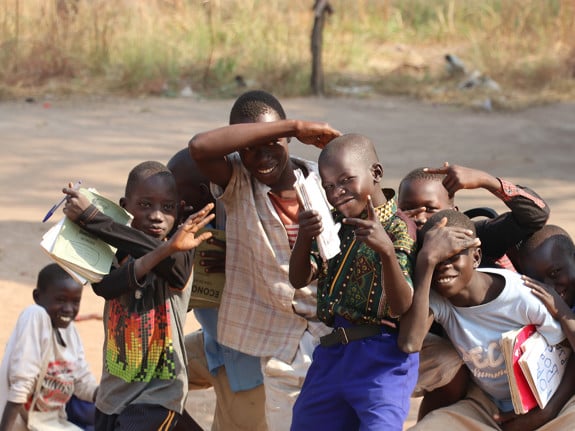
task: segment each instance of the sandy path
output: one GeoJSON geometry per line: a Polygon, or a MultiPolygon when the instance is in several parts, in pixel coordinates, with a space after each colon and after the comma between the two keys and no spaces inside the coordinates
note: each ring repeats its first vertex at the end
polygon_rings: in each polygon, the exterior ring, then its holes
{"type": "MultiPolygon", "coordinates": [[[[121,197],[128,171],[140,161],[153,159],[165,162],[176,151],[185,146],[193,133],[225,124],[232,101],[203,101],[192,99],[139,99],[123,100],[53,102],[47,107],[41,104],[0,103],[0,155],[2,162],[0,177],[0,297],[4,312],[0,316],[0,354],[19,313],[30,301],[37,271],[49,262],[38,246],[42,233],[60,218],[59,213],[46,224],[39,223],[47,209],[61,196],[60,189],[66,182],[81,179],[84,185],[96,187],[101,193],[115,200],[121,197]]],[[[327,121],[344,132],[362,132],[375,140],[385,170],[384,185],[395,188],[402,175],[416,166],[439,166],[444,161],[474,167],[534,188],[547,200],[552,209],[551,222],[560,225],[575,235],[575,221],[570,210],[575,207],[575,175],[573,151],[575,140],[575,104],[555,105],[530,109],[519,113],[482,113],[424,104],[396,98],[359,99],[287,99],[284,104],[289,117],[327,121]]],[[[101,321],[78,322],[93,371],[98,375],[101,365],[101,321]]],[[[504,210],[487,192],[459,192],[457,199],[460,208],[488,205],[504,210]]],[[[195,392],[190,403],[197,405],[196,416],[207,427],[213,395],[210,391],[195,392]]],[[[101,312],[102,300],[87,289],[82,304],[82,313],[101,312]]],[[[318,150],[292,141],[291,153],[310,158],[317,157],[318,150]]],[[[187,330],[196,329],[197,323],[189,318],[187,330]]]]}

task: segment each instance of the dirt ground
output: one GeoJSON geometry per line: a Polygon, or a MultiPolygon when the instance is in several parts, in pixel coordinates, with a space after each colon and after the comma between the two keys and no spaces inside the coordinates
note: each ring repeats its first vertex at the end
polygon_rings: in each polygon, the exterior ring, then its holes
{"type": "MultiPolygon", "coordinates": [[[[226,124],[232,100],[210,101],[190,99],[172,99],[98,100],[0,103],[0,208],[0,299],[4,312],[0,314],[0,355],[21,310],[32,302],[32,291],[38,270],[50,261],[38,247],[42,234],[63,215],[59,212],[45,224],[41,223],[44,213],[62,196],[60,190],[67,182],[79,180],[114,200],[120,199],[129,169],[144,160],[167,161],[172,154],[185,146],[194,133],[226,124]]],[[[361,132],[376,141],[380,158],[385,169],[384,186],[395,188],[403,175],[417,166],[439,166],[445,161],[481,169],[535,189],[551,205],[551,223],[560,225],[575,235],[575,219],[571,216],[575,203],[575,174],[573,152],[575,141],[575,103],[538,107],[515,113],[480,112],[425,104],[400,98],[350,99],[314,99],[284,99],[284,106],[289,117],[325,121],[344,132],[361,132]]],[[[99,376],[103,335],[100,321],[77,322],[94,373],[99,376]]],[[[192,392],[188,406],[190,411],[208,430],[214,397],[211,390],[192,392]]],[[[501,212],[505,208],[493,197],[484,191],[463,191],[457,194],[457,204],[463,209],[488,204],[501,212]]],[[[101,312],[103,301],[86,288],[81,308],[81,314],[101,312]]],[[[291,149],[293,154],[315,159],[319,151],[292,140],[291,149]]],[[[198,325],[190,314],[187,330],[194,330],[198,325]]],[[[413,400],[411,422],[419,400],[413,400]]]]}

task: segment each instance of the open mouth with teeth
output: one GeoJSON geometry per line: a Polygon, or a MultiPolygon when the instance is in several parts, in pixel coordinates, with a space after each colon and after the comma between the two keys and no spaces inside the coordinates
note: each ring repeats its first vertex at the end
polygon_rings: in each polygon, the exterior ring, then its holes
{"type": "Polygon", "coordinates": [[[270,173],[274,170],[276,166],[274,166],[264,169],[258,169],[257,172],[262,175],[266,175],[270,173]]]}
{"type": "Polygon", "coordinates": [[[58,315],[58,320],[66,324],[68,324],[74,319],[70,316],[66,316],[58,315]]]}

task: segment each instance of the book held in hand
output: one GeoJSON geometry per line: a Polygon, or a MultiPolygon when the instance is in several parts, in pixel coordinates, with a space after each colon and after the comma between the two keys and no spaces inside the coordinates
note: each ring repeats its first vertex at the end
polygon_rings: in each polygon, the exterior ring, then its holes
{"type": "Polygon", "coordinates": [[[502,334],[501,349],[504,356],[514,410],[516,414],[522,414],[526,413],[537,405],[536,399],[530,388],[518,362],[523,352],[521,348],[523,344],[532,334],[536,332],[536,327],[533,325],[527,325],[517,330],[509,331],[502,334]]]}
{"type": "Polygon", "coordinates": [[[204,241],[195,249],[194,258],[194,263],[193,278],[189,303],[188,310],[195,308],[202,308],[219,307],[225,283],[225,274],[223,271],[225,264],[225,231],[219,229],[205,228],[199,231],[198,235],[204,232],[212,232],[215,243],[204,241]],[[202,256],[203,253],[212,253],[221,254],[223,260],[221,261],[222,272],[205,272],[206,267],[201,265],[201,261],[210,258],[210,256],[202,256]]]}
{"type": "MultiPolygon", "coordinates": [[[[109,273],[115,255],[116,249],[80,227],[65,216],[43,236],[40,246],[48,255],[74,278],[82,284],[100,282],[103,276],[109,273]]],[[[118,223],[129,225],[133,217],[125,210],[115,203],[99,194],[95,190],[80,188],[79,192],[86,196],[95,207],[118,223]]]]}
{"type": "Polygon", "coordinates": [[[338,235],[339,229],[339,225],[334,222],[330,207],[322,187],[321,182],[318,176],[315,172],[310,172],[306,178],[301,170],[295,170],[296,180],[294,187],[297,193],[299,199],[305,210],[314,210],[318,212],[321,218],[323,230],[316,239],[320,255],[324,260],[328,260],[340,253],[340,247],[341,243],[338,235]]]}
{"type": "Polygon", "coordinates": [[[519,364],[537,401],[540,408],[543,409],[556,391],[565,373],[566,365],[571,354],[571,348],[562,345],[550,346],[545,339],[540,333],[535,332],[523,343],[522,347],[523,353],[519,359],[519,364]]]}
{"type": "Polygon", "coordinates": [[[515,413],[522,415],[538,405],[543,410],[561,382],[571,352],[570,348],[561,345],[550,346],[542,335],[536,331],[535,325],[528,325],[518,330],[510,331],[503,334],[501,347],[505,359],[512,399],[515,413]]]}

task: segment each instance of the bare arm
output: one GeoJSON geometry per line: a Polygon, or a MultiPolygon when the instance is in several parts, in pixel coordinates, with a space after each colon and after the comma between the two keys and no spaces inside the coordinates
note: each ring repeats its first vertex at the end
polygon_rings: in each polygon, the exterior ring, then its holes
{"type": "Polygon", "coordinates": [[[325,123],[285,119],[271,122],[241,123],[215,129],[195,135],[190,141],[188,145],[191,156],[197,163],[203,174],[213,182],[223,187],[227,185],[231,177],[232,172],[230,164],[226,161],[226,155],[250,147],[269,143],[282,138],[295,137],[304,143],[317,146],[321,148],[341,133],[325,123]]]}
{"type": "Polygon", "coordinates": [[[415,290],[412,304],[409,310],[402,316],[398,340],[399,347],[406,352],[413,352],[421,350],[424,339],[431,325],[433,316],[429,309],[429,296],[433,274],[436,266],[441,262],[467,248],[480,245],[479,239],[473,237],[470,231],[457,227],[445,227],[447,220],[445,217],[433,228],[428,231],[424,237],[423,244],[418,254],[414,274],[414,286],[415,290]]]}
{"type": "Polygon", "coordinates": [[[17,418],[21,411],[23,412],[24,410],[23,404],[19,403],[16,403],[8,401],[5,406],[3,414],[1,419],[0,426],[0,431],[9,431],[13,429],[15,425],[17,418]]]}
{"type": "Polygon", "coordinates": [[[311,210],[300,212],[298,220],[299,224],[299,228],[298,235],[290,256],[289,271],[289,276],[290,282],[294,288],[298,289],[307,286],[316,276],[314,268],[310,260],[310,256],[312,248],[313,238],[318,236],[322,230],[321,218],[316,211],[311,210]]]}
{"type": "Polygon", "coordinates": [[[355,236],[358,241],[362,241],[369,247],[379,254],[382,266],[382,280],[387,300],[391,310],[392,315],[399,316],[406,312],[411,305],[413,292],[411,287],[405,276],[397,258],[394,244],[377,217],[373,204],[370,197],[368,204],[368,216],[365,220],[358,218],[344,218],[343,223],[350,225],[355,226],[355,236]]]}

